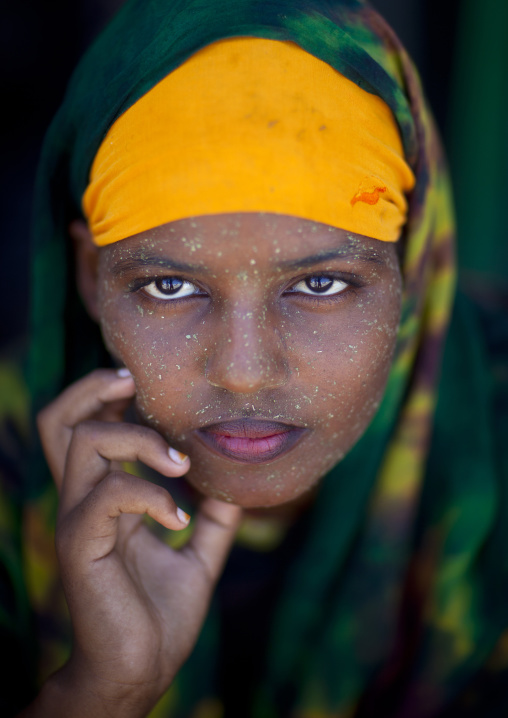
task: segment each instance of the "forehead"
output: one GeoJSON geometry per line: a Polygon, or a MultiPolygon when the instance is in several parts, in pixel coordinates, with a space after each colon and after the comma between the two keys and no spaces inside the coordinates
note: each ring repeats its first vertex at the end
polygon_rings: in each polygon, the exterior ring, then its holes
{"type": "Polygon", "coordinates": [[[160,226],[102,248],[101,252],[108,263],[135,261],[141,264],[169,256],[184,257],[196,265],[218,260],[229,265],[252,265],[256,263],[283,264],[306,260],[310,257],[326,259],[332,255],[347,260],[383,264],[396,262],[396,244],[366,237],[318,222],[287,215],[271,213],[229,213],[186,218],[160,226]]]}

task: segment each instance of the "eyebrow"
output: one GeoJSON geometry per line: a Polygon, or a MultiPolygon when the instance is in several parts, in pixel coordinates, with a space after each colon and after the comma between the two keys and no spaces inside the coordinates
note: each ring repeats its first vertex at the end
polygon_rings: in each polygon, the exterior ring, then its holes
{"type": "Polygon", "coordinates": [[[286,268],[304,267],[339,258],[339,259],[354,260],[366,263],[372,263],[383,266],[386,264],[385,259],[376,252],[367,248],[361,248],[348,245],[330,250],[326,250],[304,258],[286,261],[281,262],[281,265],[286,268]]]}
{"type": "MultiPolygon", "coordinates": [[[[148,253],[143,249],[133,251],[129,257],[115,262],[111,269],[112,273],[116,276],[145,267],[157,267],[179,272],[208,274],[209,270],[204,266],[190,264],[148,253]]],[[[376,251],[356,246],[349,243],[344,246],[320,252],[310,256],[293,260],[287,260],[277,263],[287,269],[310,266],[337,258],[341,259],[352,260],[384,266],[385,261],[376,251]]]]}
{"type": "Polygon", "coordinates": [[[112,266],[111,270],[114,275],[118,276],[130,271],[139,269],[145,267],[159,267],[171,270],[190,273],[200,273],[205,274],[209,272],[204,266],[190,264],[173,260],[155,255],[148,254],[143,250],[134,251],[127,259],[119,260],[112,266]]]}

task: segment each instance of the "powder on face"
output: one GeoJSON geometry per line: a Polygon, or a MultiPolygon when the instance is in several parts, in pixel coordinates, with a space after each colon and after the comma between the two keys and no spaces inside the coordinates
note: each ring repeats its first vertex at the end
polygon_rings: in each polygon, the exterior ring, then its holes
{"type": "MultiPolygon", "coordinates": [[[[382,398],[395,345],[400,311],[401,279],[395,246],[308,220],[267,213],[234,213],[189,218],[158,227],[99,250],[99,303],[103,335],[110,351],[131,370],[137,385],[136,405],[143,422],[155,428],[174,446],[191,457],[191,468],[186,479],[202,493],[249,507],[278,505],[295,499],[311,489],[327,471],[343,457],[365,431],[382,398]],[[269,440],[261,451],[261,461],[242,461],[207,444],[200,433],[203,427],[244,420],[248,422],[277,422],[297,428],[301,434],[279,454],[269,455],[269,440]]],[[[229,446],[242,444],[233,437],[229,446]]]]}

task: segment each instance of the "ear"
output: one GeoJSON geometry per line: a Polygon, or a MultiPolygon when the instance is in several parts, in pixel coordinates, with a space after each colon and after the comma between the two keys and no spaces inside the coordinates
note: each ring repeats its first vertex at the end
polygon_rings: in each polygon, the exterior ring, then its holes
{"type": "Polygon", "coordinates": [[[87,224],[84,220],[78,219],[71,222],[68,229],[74,245],[76,264],[76,282],[79,293],[91,318],[98,322],[99,317],[97,297],[98,281],[98,269],[99,249],[93,242],[92,236],[87,224]]]}

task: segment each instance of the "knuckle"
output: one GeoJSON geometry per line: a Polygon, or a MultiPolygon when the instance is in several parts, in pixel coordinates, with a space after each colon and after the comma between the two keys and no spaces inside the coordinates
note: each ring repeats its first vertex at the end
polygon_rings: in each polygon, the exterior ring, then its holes
{"type": "Polygon", "coordinates": [[[91,420],[84,420],[77,424],[73,428],[73,439],[79,441],[88,440],[86,441],[92,440],[98,437],[100,433],[100,422],[95,421],[91,420]]]}
{"type": "Polygon", "coordinates": [[[133,438],[137,438],[145,440],[155,439],[156,438],[160,440],[163,438],[152,428],[137,424],[128,423],[124,423],[125,431],[129,431],[133,438]]]}
{"type": "Polygon", "coordinates": [[[119,425],[115,426],[113,430],[117,431],[121,430],[124,435],[131,443],[132,447],[136,447],[140,455],[146,454],[146,451],[160,450],[164,451],[167,450],[167,444],[161,435],[152,428],[130,423],[122,423],[119,430],[119,425]]]}

